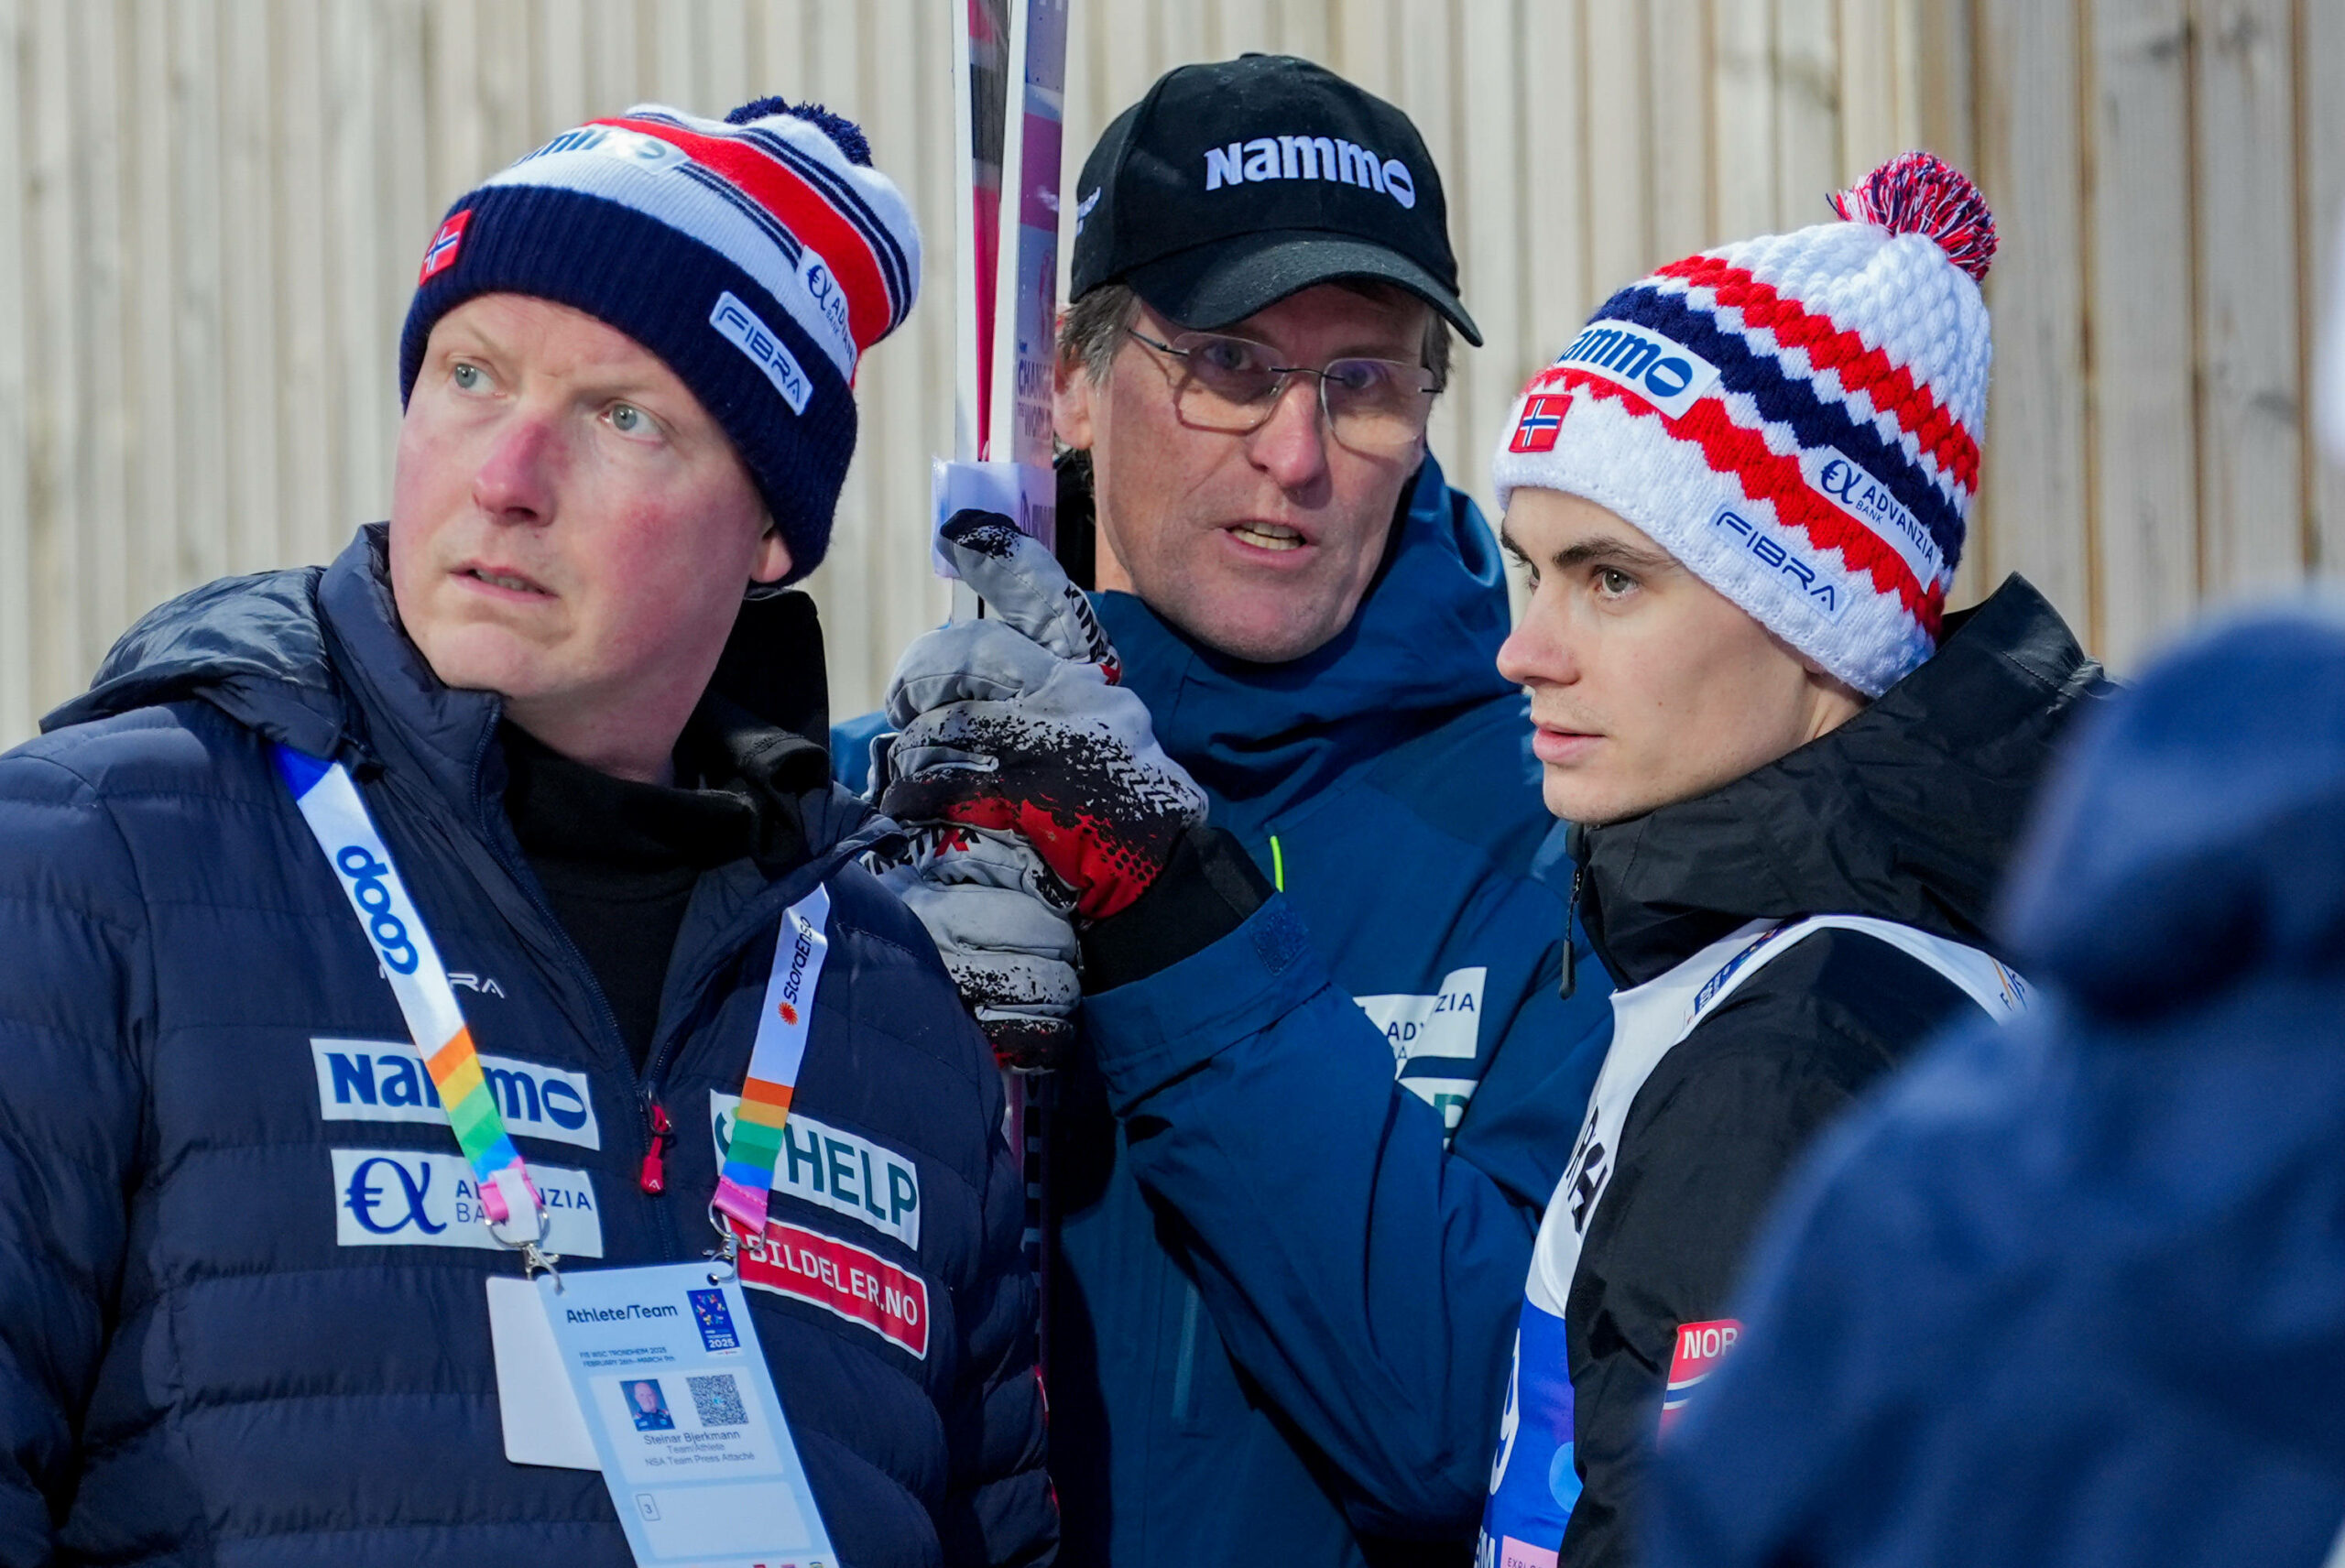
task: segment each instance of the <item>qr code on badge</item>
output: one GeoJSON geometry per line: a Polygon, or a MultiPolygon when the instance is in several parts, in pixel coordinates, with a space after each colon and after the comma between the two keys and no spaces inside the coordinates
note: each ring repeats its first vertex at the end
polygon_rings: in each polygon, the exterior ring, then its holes
{"type": "Polygon", "coordinates": [[[704,1428],[737,1427],[747,1424],[747,1418],[734,1374],[725,1373],[688,1377],[687,1381],[701,1425],[704,1428]]]}

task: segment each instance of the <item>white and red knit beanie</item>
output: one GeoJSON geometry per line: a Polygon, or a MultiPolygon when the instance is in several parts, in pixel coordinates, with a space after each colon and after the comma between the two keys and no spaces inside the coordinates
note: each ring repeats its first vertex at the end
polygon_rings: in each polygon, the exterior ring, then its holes
{"type": "Polygon", "coordinates": [[[401,400],[412,390],[433,324],[448,310],[479,294],[511,291],[566,303],[621,330],[662,359],[725,430],[757,483],[792,558],[790,581],[805,576],[823,557],[856,431],[852,384],[860,354],[902,321],[916,299],[921,261],[919,232],[896,185],[871,168],[867,143],[854,124],[820,109],[769,97],[714,122],[651,103],[564,132],[455,201],[427,248],[399,346],[401,400]]]}
{"type": "Polygon", "coordinates": [[[1884,165],[1831,201],[1843,220],[1731,245],[1666,266],[1613,296],[1519,400],[1493,464],[1499,506],[1522,486],[1577,494],[1615,512],[1777,635],[1866,696],[1878,696],[1932,655],[1976,488],[1992,342],[1980,288],[1996,245],[1992,218],[1973,183],[1937,158],[1915,151],[1884,165]]]}

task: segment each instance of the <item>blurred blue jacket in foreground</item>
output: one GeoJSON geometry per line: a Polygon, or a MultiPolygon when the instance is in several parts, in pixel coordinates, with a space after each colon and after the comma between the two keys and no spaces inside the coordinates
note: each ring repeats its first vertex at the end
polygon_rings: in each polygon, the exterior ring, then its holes
{"type": "Polygon", "coordinates": [[[1665,1568],[1865,1564],[1869,1567],[2320,1564],[2345,1520],[2345,618],[2307,610],[2230,624],[2169,659],[2100,715],[2051,787],[2010,893],[2004,923],[2025,973],[2047,993],[2031,1018],[1945,1040],[1828,1138],[1774,1217],[1745,1294],[1745,1337],[1663,1452],[1650,1561],[1665,1568]]]}

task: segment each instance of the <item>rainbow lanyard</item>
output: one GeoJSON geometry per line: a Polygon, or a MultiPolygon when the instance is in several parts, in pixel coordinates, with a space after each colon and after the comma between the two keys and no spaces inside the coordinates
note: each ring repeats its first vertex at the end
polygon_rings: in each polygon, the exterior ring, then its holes
{"type": "Polygon", "coordinates": [[[766,1229],[769,1201],[791,1099],[802,1062],[811,1024],[813,996],[827,954],[828,892],[821,884],[785,912],[766,990],[747,1073],[742,1088],[734,1132],[714,1199],[715,1208],[746,1226],[748,1236],[762,1236],[766,1229]]]}
{"type": "Polygon", "coordinates": [[[471,1164],[492,1233],[513,1225],[516,1235],[497,1237],[533,1255],[545,1232],[545,1210],[485,1079],[471,1034],[439,953],[346,768],[274,743],[274,763],[338,878],[380,961],[415,1044],[426,1064],[461,1148],[471,1164]]]}
{"type": "MultiPolygon", "coordinates": [[[[435,946],[346,768],[274,743],[275,763],[365,928],[474,1175],[493,1235],[523,1251],[531,1269],[551,1263],[537,1246],[545,1236],[545,1208],[487,1086],[467,1024],[435,946]]],[[[820,883],[784,913],[736,1118],[736,1130],[714,1201],[718,1209],[762,1236],[784,1127],[805,1051],[816,987],[827,955],[828,893],[820,883]]]]}

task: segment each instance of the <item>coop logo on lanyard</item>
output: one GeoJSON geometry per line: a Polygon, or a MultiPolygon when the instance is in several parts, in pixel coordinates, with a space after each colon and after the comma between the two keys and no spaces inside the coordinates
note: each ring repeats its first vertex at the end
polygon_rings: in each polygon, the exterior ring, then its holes
{"type": "Polygon", "coordinates": [[[358,909],[384,964],[402,976],[415,974],[420,957],[408,934],[408,923],[394,909],[395,895],[387,879],[391,868],[363,844],[350,844],[333,852],[332,862],[349,883],[349,896],[358,909]]]}
{"type": "MultiPolygon", "coordinates": [[[[545,1238],[549,1206],[515,1148],[446,971],[347,768],[279,745],[273,749],[277,768],[377,953],[419,1054],[475,1178],[479,1210],[501,1242],[529,1248],[545,1238]]],[[[827,951],[828,892],[819,882],[783,914],[731,1145],[714,1199],[715,1208],[741,1222],[749,1235],[761,1234],[785,1124],[811,1029],[813,1006],[827,951]]]]}

